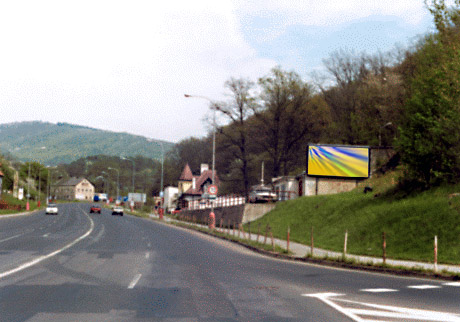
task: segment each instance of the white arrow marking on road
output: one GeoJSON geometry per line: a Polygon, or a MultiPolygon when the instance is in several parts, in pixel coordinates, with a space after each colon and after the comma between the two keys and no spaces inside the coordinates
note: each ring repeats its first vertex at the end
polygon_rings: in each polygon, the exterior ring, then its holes
{"type": "Polygon", "coordinates": [[[444,322],[460,322],[460,315],[456,314],[436,311],[432,311],[390,306],[359,302],[336,298],[333,298],[345,294],[327,293],[318,293],[314,294],[304,294],[301,296],[313,297],[317,298],[356,322],[376,321],[362,318],[360,316],[395,319],[401,319],[401,321],[414,320],[444,322]],[[341,302],[349,305],[350,307],[341,306],[334,302],[341,302]],[[357,306],[365,307],[363,308],[357,308],[357,306]],[[369,308],[373,308],[375,310],[367,309],[369,308]]]}
{"type": "Polygon", "coordinates": [[[369,316],[373,316],[393,318],[407,319],[428,321],[447,322],[460,322],[460,315],[449,313],[444,312],[415,309],[382,305],[352,301],[349,300],[337,299],[337,301],[348,303],[355,305],[357,304],[365,307],[369,307],[379,309],[378,311],[374,310],[366,310],[353,308],[347,309],[354,313],[369,316]]]}
{"type": "Polygon", "coordinates": [[[128,289],[133,289],[140,279],[142,275],[141,274],[137,274],[131,282],[128,287],[128,289]]]}
{"type": "Polygon", "coordinates": [[[335,309],[340,312],[354,321],[360,322],[365,320],[358,317],[358,316],[351,312],[342,308],[334,303],[327,298],[332,297],[341,296],[345,294],[331,293],[318,293],[314,294],[302,294],[302,296],[308,297],[312,297],[320,299],[322,301],[335,309]]]}

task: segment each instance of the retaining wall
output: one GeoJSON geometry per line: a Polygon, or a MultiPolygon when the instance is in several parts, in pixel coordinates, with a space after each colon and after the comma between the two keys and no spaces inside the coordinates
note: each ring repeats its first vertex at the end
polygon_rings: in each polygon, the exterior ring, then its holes
{"type": "MultiPolygon", "coordinates": [[[[263,217],[267,213],[275,207],[276,203],[253,204],[249,204],[227,207],[222,207],[214,208],[214,212],[216,221],[216,226],[224,225],[225,226],[243,223],[243,224],[254,221],[259,218],[263,217]]],[[[211,210],[209,209],[201,209],[199,210],[182,210],[177,216],[178,219],[204,224],[208,223],[209,214],[211,210]]]]}

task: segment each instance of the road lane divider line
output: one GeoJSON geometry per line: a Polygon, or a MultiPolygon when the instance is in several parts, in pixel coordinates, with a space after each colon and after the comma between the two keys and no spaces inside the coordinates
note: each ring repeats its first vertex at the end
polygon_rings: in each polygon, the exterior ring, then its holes
{"type": "Polygon", "coordinates": [[[23,235],[24,234],[20,234],[13,236],[0,240],[0,243],[3,242],[19,237],[23,235]]]}
{"type": "Polygon", "coordinates": [[[143,274],[137,274],[131,282],[128,287],[128,289],[133,289],[136,285],[140,279],[142,275],[143,274]]]}
{"type": "Polygon", "coordinates": [[[70,243],[59,249],[49,254],[38,257],[31,261],[23,264],[15,268],[5,272],[0,273],[0,279],[8,276],[33,266],[62,252],[68,249],[76,244],[90,235],[94,228],[94,221],[86,213],[82,211],[90,220],[90,227],[87,232],[70,243]]]}
{"type": "Polygon", "coordinates": [[[42,236],[43,237],[47,237],[51,234],[47,233],[42,236]]]}
{"type": "Polygon", "coordinates": [[[146,260],[147,259],[150,257],[150,253],[148,251],[145,256],[146,260]]]}
{"type": "Polygon", "coordinates": [[[434,285],[430,285],[426,284],[428,285],[419,285],[407,286],[408,288],[415,289],[425,290],[426,289],[434,289],[441,288],[441,286],[434,285]]]}
{"type": "Polygon", "coordinates": [[[374,289],[363,289],[359,290],[362,292],[377,293],[379,293],[394,292],[398,292],[398,290],[394,289],[380,288],[376,288],[374,289]]]}

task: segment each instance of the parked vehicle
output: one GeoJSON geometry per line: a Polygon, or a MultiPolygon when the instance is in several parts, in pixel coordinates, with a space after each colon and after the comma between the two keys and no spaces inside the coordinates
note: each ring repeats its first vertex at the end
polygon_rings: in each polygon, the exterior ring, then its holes
{"type": "Polygon", "coordinates": [[[266,202],[273,202],[277,200],[277,196],[275,192],[268,186],[259,185],[254,187],[253,188],[249,194],[249,203],[266,202]]]}
{"type": "Polygon", "coordinates": [[[56,204],[55,204],[49,203],[51,204],[48,204],[45,211],[46,215],[50,214],[57,215],[58,213],[58,208],[56,204]]]}

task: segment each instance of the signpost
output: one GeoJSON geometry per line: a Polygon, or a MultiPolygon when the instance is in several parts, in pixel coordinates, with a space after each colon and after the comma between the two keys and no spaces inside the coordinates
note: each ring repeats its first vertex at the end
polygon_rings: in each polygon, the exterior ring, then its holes
{"type": "Polygon", "coordinates": [[[217,196],[218,189],[216,185],[211,185],[208,187],[208,191],[209,199],[215,199],[217,196]]]}

